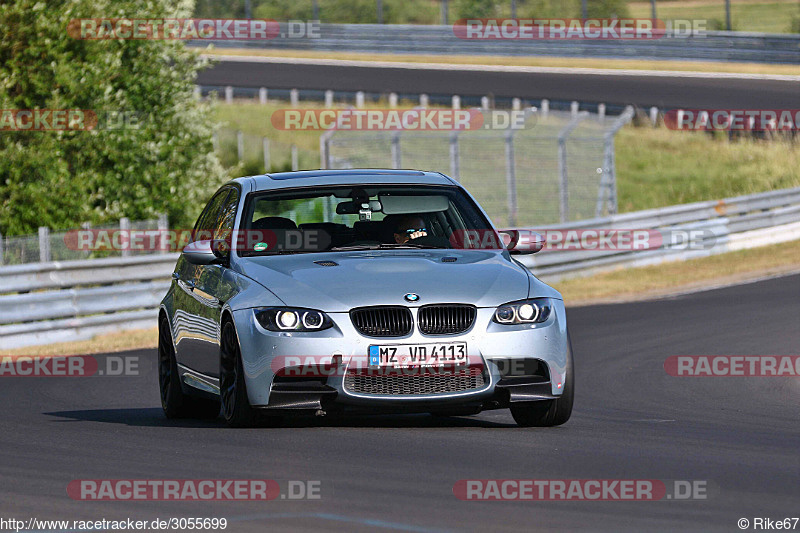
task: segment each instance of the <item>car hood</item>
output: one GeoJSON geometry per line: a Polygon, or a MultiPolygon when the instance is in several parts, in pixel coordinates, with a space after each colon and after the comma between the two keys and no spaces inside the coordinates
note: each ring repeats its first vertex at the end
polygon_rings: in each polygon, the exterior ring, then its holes
{"type": "Polygon", "coordinates": [[[502,251],[404,250],[377,250],[369,251],[262,256],[242,258],[237,262],[241,273],[263,285],[289,306],[306,307],[332,312],[346,312],[355,307],[377,305],[422,305],[434,303],[467,303],[482,307],[493,307],[509,301],[527,298],[530,278],[524,268],[512,261],[502,251]],[[410,292],[420,296],[417,302],[410,304],[403,297],[410,292]],[[314,261],[334,261],[337,266],[323,266],[314,261]]]}

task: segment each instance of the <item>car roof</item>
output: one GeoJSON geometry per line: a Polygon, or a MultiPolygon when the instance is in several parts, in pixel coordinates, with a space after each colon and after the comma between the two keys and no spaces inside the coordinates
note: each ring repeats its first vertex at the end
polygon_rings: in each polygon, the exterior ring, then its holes
{"type": "Polygon", "coordinates": [[[440,173],[415,170],[373,169],[345,169],[343,170],[310,170],[274,173],[252,176],[236,180],[251,180],[252,191],[263,191],[286,188],[333,185],[405,184],[456,185],[455,181],[440,173]]]}

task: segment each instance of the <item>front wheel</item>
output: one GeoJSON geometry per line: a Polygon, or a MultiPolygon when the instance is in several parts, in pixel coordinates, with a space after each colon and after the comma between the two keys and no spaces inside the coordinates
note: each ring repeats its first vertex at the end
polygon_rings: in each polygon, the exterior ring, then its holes
{"type": "Polygon", "coordinates": [[[553,400],[512,403],[510,407],[512,416],[517,424],[522,427],[547,427],[561,425],[568,421],[571,415],[574,397],[574,369],[571,342],[568,338],[567,369],[563,391],[560,398],[553,400]]]}
{"type": "Polygon", "coordinates": [[[220,393],[223,416],[230,427],[247,427],[254,424],[256,417],[255,411],[250,404],[247,393],[239,343],[234,324],[230,321],[226,321],[223,327],[221,343],[220,366],[220,393]]]}

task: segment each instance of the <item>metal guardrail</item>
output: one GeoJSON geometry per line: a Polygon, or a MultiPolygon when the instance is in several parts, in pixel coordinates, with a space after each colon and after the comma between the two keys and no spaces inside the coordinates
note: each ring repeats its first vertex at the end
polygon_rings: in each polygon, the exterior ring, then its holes
{"type": "Polygon", "coordinates": [[[0,347],[7,349],[32,345],[84,339],[103,333],[131,329],[155,328],[157,307],[167,290],[178,254],[155,255],[28,264],[0,267],[0,309],[5,310],[0,317],[0,347]]]}
{"type": "MultiPolygon", "coordinates": [[[[662,38],[650,40],[467,40],[456,37],[452,26],[430,25],[330,24],[321,24],[318,36],[252,41],[189,41],[190,45],[204,47],[212,43],[218,48],[258,48],[350,52],[416,54],[533,56],[565,56],[631,59],[663,59],[729,61],[800,64],[800,34],[775,34],[744,32],[707,31],[699,35],[683,37],[669,33],[662,38]]],[[[281,35],[289,35],[286,24],[281,24],[281,35]]]]}
{"type": "MultiPolygon", "coordinates": [[[[89,338],[99,333],[156,327],[156,307],[167,289],[178,254],[155,255],[18,265],[0,267],[0,347],[8,349],[31,345],[89,338]]],[[[547,281],[596,273],[613,269],[687,259],[800,238],[800,187],[719,200],[693,203],[536,228],[540,230],[622,229],[703,230],[703,239],[698,249],[688,249],[675,242],[667,242],[663,248],[641,251],[591,250],[569,251],[546,250],[531,256],[518,256],[534,273],[547,281]]]]}
{"type": "Polygon", "coordinates": [[[537,275],[551,281],[577,276],[584,276],[625,267],[641,266],[718,254],[723,252],[792,240],[800,238],[800,187],[725,199],[672,206],[537,228],[540,232],[555,229],[562,231],[592,229],[619,230],[659,230],[669,239],[659,248],[638,251],[620,250],[566,250],[544,251],[533,256],[523,256],[521,261],[537,275]],[[683,241],[669,240],[670,236],[680,235],[681,231],[699,230],[699,238],[689,246],[683,241]]]}

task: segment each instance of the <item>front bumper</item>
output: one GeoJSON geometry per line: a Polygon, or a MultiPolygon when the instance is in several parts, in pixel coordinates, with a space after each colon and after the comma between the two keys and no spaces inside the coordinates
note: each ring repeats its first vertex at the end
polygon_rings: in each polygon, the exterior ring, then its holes
{"type": "MultiPolygon", "coordinates": [[[[302,409],[317,409],[325,403],[376,408],[420,409],[464,405],[501,406],[506,402],[552,399],[562,394],[566,372],[568,345],[565,312],[562,300],[553,300],[554,309],[547,321],[541,324],[509,326],[492,322],[494,308],[478,308],[475,321],[469,330],[460,335],[423,335],[416,329],[405,337],[377,338],[363,336],[354,328],[348,313],[329,313],[335,327],[312,333],[273,332],[263,329],[255,318],[253,309],[234,311],[234,318],[240,343],[249,401],[253,406],[269,408],[302,409]],[[479,387],[461,391],[429,394],[366,394],[349,389],[344,380],[349,368],[367,368],[367,354],[370,345],[435,343],[466,342],[470,365],[482,366],[484,379],[479,387]],[[311,379],[284,380],[277,376],[284,368],[299,366],[307,370],[310,366],[321,370],[311,379]],[[519,369],[529,369],[538,363],[542,371],[534,372],[519,369]]],[[[413,319],[417,323],[417,308],[411,308],[413,319]]]]}

